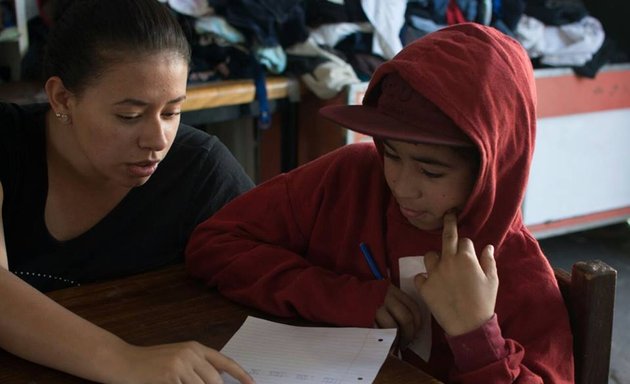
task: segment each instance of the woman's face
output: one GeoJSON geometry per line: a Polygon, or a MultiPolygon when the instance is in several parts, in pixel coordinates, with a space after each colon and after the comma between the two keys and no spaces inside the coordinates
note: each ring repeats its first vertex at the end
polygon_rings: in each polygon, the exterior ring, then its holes
{"type": "Polygon", "coordinates": [[[72,156],[72,160],[79,173],[90,178],[129,188],[144,184],[155,171],[170,149],[178,129],[182,104],[185,98],[188,67],[185,60],[173,53],[158,53],[133,61],[125,61],[111,66],[79,95],[70,96],[68,105],[71,122],[68,140],[72,140],[76,150],[72,156]]]}
{"type": "Polygon", "coordinates": [[[414,226],[423,230],[435,230],[442,227],[444,213],[453,210],[461,210],[467,201],[476,178],[475,171],[478,165],[472,164],[463,157],[455,152],[457,149],[441,145],[407,143],[399,141],[387,140],[384,143],[384,174],[389,187],[400,208],[402,215],[414,226]]]}

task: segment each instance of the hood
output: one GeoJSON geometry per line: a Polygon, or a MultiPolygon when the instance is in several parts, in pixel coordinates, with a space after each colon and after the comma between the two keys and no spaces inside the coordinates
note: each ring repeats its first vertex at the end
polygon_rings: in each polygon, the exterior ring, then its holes
{"type": "Polygon", "coordinates": [[[464,23],[445,28],[417,40],[407,46],[395,57],[378,68],[371,81],[363,101],[363,105],[375,105],[379,95],[381,81],[386,74],[396,72],[416,90],[443,111],[470,139],[479,150],[480,158],[479,176],[464,210],[459,215],[459,236],[472,238],[479,248],[487,244],[500,245],[511,230],[520,231],[523,227],[520,209],[525,192],[534,145],[536,122],[536,97],[532,66],[529,58],[519,43],[496,29],[472,23],[464,23]]]}

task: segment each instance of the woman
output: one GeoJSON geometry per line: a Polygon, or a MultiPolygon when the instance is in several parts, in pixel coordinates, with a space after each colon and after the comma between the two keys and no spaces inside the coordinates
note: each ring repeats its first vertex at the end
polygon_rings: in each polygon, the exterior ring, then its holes
{"type": "Polygon", "coordinates": [[[194,226],[236,196],[252,187],[252,182],[226,148],[215,138],[179,123],[181,107],[185,99],[190,49],[178,23],[164,6],[154,0],[87,0],[74,2],[63,11],[49,37],[44,67],[49,105],[19,106],[0,104],[0,266],[0,347],[21,357],[97,382],[128,382],[221,383],[219,372],[225,371],[244,383],[252,383],[248,375],[234,362],[211,349],[194,342],[151,347],[136,347],[72,314],[38,292],[145,271],[180,261],[187,238],[194,226]]]}

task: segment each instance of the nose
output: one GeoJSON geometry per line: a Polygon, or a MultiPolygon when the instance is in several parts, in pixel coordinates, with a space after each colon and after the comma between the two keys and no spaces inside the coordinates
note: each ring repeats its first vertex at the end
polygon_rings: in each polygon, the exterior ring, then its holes
{"type": "Polygon", "coordinates": [[[167,133],[170,128],[169,124],[158,117],[156,118],[147,120],[142,127],[138,140],[138,144],[140,148],[147,149],[154,151],[160,151],[165,149],[168,144],[168,138],[167,133]]]}

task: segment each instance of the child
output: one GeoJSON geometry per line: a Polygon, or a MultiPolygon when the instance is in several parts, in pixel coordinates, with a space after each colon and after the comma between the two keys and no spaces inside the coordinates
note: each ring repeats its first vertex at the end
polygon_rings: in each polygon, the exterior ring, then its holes
{"type": "Polygon", "coordinates": [[[90,380],[107,383],[190,382],[220,383],[219,370],[228,372],[244,383],[253,383],[248,374],[234,362],[214,350],[195,342],[143,347],[131,345],[62,308],[40,292],[138,273],[182,261],[185,243],[194,227],[231,199],[253,186],[237,161],[217,139],[191,127],[180,126],[180,112],[185,99],[190,49],[184,33],[168,8],[154,0],[83,0],[73,2],[56,22],[49,39],[45,63],[47,104],[24,106],[0,103],[0,326],[0,348],[37,363],[43,364],[90,380]]]}
{"type": "MultiPolygon", "coordinates": [[[[444,382],[473,383],[573,383],[572,342],[567,313],[550,265],[522,221],[520,210],[534,147],[536,98],[531,63],[518,42],[491,28],[475,24],[460,24],[437,31],[408,45],[397,56],[377,69],[360,106],[327,106],[320,113],[345,127],[374,136],[374,144],[348,145],[266,183],[233,201],[194,231],[186,251],[188,269],[232,299],[281,316],[297,316],[341,326],[399,327],[402,348],[428,328],[431,346],[426,369],[444,382]],[[416,275],[416,287],[433,320],[423,323],[421,307],[400,289],[399,259],[417,255],[423,256],[427,274],[416,275]],[[361,252],[360,243],[368,244],[377,267],[373,272],[361,252]],[[374,279],[380,273],[385,279],[374,279]]],[[[419,357],[403,349],[403,357],[420,364],[419,357]]]]}

